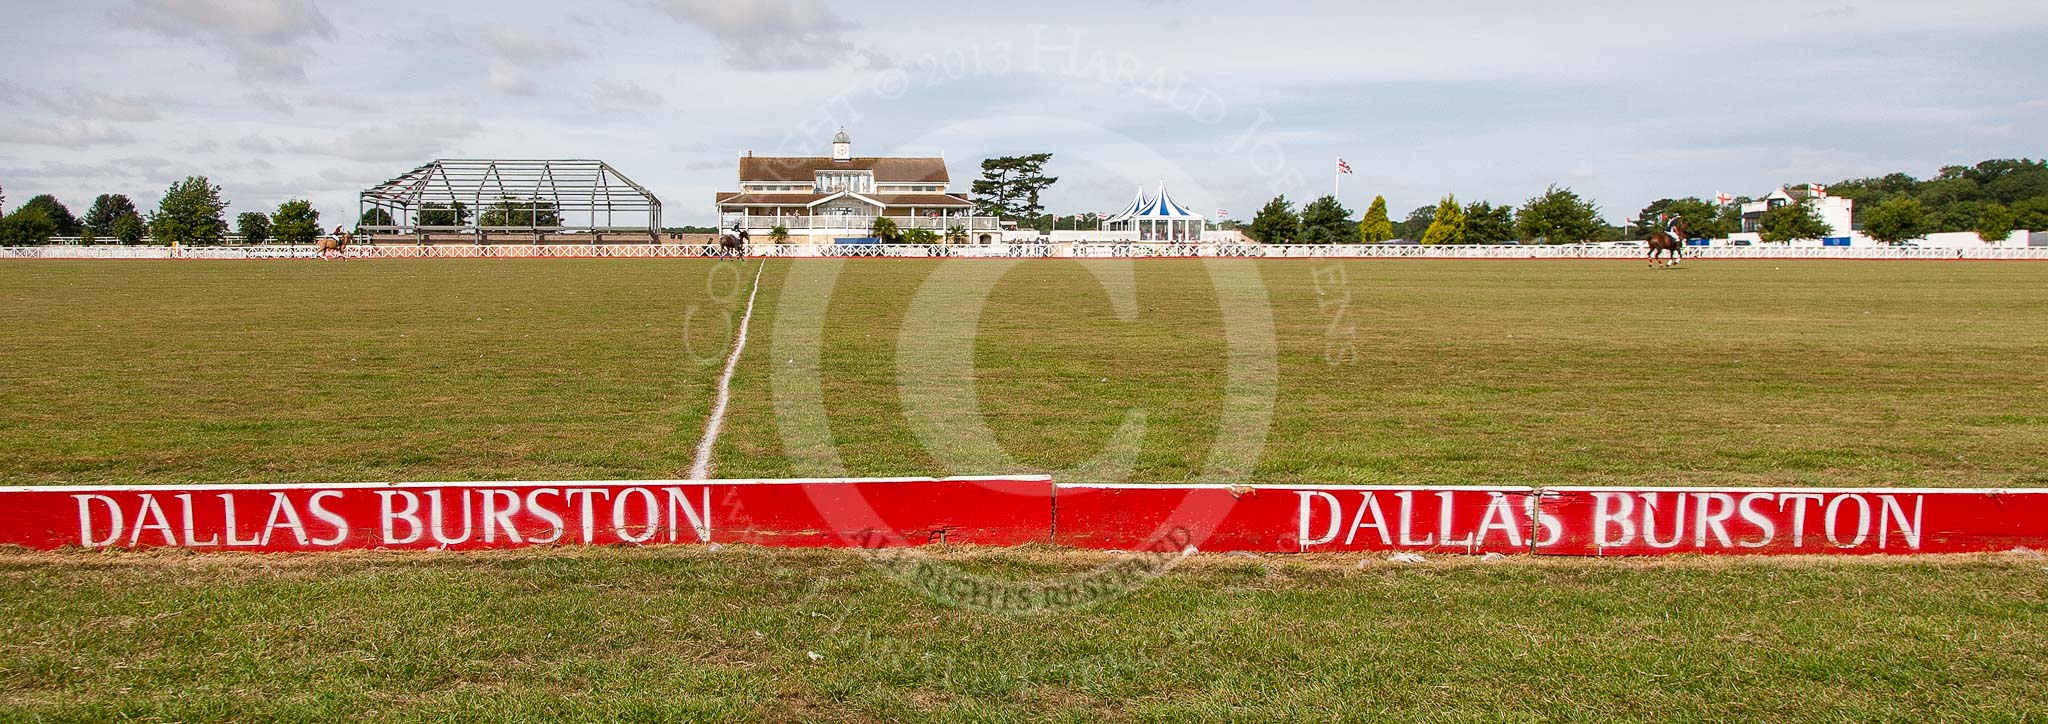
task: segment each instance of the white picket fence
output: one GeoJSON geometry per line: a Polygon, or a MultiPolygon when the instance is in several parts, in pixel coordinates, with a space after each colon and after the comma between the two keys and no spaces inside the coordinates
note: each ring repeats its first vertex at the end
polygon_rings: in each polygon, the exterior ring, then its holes
{"type": "MultiPolygon", "coordinates": [[[[1541,246],[1296,245],[1217,244],[1061,244],[902,245],[759,244],[749,249],[749,256],[780,258],[1207,258],[1312,259],[1642,259],[1646,252],[1642,248],[1590,245],[1541,246]]],[[[490,258],[704,258],[722,255],[716,246],[636,244],[554,244],[353,246],[344,255],[351,259],[490,258]]],[[[1748,247],[1695,247],[1687,250],[1688,259],[2048,260],[2048,247],[1993,247],[1961,249],[1898,247],[1814,247],[1756,246],[1748,247]]],[[[233,246],[199,247],[64,245],[60,246],[0,247],[0,259],[319,259],[318,249],[305,246],[233,246]]]]}

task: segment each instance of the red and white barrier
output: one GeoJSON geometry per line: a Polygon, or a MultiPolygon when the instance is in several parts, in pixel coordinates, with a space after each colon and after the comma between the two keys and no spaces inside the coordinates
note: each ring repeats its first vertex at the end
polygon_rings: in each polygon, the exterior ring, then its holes
{"type": "Polygon", "coordinates": [[[1568,555],[1764,554],[1894,554],[1998,551],[2048,545],[2048,490],[1909,489],[1905,488],[1839,489],[1660,488],[1628,489],[1570,487],[1545,489],[1541,508],[1546,516],[1559,522],[1559,535],[1536,546],[1537,553],[1568,555]]]}
{"type": "Polygon", "coordinates": [[[1527,488],[1489,487],[1220,486],[1212,485],[1058,485],[1056,542],[1066,546],[1100,549],[1135,549],[1160,538],[1182,539],[1202,551],[1308,552],[1405,551],[1472,554],[1529,552],[1532,491],[1527,488]]]}
{"type": "Polygon", "coordinates": [[[1484,487],[1134,485],[1056,485],[1044,476],[983,478],[760,481],[649,481],[0,488],[0,544],[39,550],[171,547],[269,552],[365,549],[462,550],[549,545],[751,544],[820,547],[895,547],[941,543],[991,545],[1050,543],[1078,548],[1162,551],[1514,553],[1573,556],[1703,554],[1896,554],[2001,551],[2023,546],[2048,549],[2048,490],[1927,489],[1568,488],[1484,487]]]}
{"type": "Polygon", "coordinates": [[[550,545],[639,545],[685,543],[746,543],[777,546],[886,547],[944,542],[995,545],[1049,542],[1053,494],[1048,477],[786,481],[670,481],[447,483],[222,486],[20,487],[0,490],[0,542],[32,549],[170,547],[267,552],[363,549],[462,550],[550,545]]]}

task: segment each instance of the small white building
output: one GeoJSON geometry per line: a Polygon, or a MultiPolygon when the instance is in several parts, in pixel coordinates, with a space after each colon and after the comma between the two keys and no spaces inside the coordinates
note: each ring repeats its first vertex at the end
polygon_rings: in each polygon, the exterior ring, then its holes
{"type": "Polygon", "coordinates": [[[1820,217],[1831,229],[1825,239],[1835,245],[1848,245],[1853,234],[1854,203],[1852,199],[1829,196],[1824,187],[1811,186],[1795,188],[1780,188],[1760,200],[1742,204],[1742,234],[1755,234],[1759,231],[1761,217],[1770,210],[1801,202],[1810,202],[1820,217]]]}
{"type": "Polygon", "coordinates": [[[1161,181],[1156,194],[1147,196],[1140,186],[1134,200],[1125,210],[1108,218],[1103,224],[1103,231],[1120,233],[1128,240],[1143,242],[1166,243],[1201,241],[1206,222],[1204,217],[1176,203],[1161,181]]]}

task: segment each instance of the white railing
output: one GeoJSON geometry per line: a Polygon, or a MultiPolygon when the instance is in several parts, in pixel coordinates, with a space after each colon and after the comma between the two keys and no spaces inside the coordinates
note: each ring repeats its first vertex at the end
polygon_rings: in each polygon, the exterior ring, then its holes
{"type": "MultiPolygon", "coordinates": [[[[728,228],[737,220],[756,235],[780,225],[792,232],[815,230],[868,232],[876,217],[864,216],[822,216],[790,217],[751,216],[743,218],[733,217],[723,220],[723,227],[728,228]]],[[[972,231],[996,231],[1001,229],[1000,220],[992,217],[963,218],[895,217],[888,217],[900,230],[925,229],[940,232],[956,226],[972,231]]]]}
{"type": "MultiPolygon", "coordinates": [[[[1568,246],[1269,245],[1200,243],[1176,244],[1013,243],[944,245],[755,244],[748,249],[749,256],[784,258],[1220,258],[1301,259],[1643,259],[1646,252],[1640,248],[1589,245],[1568,246]]],[[[480,258],[691,258],[720,256],[717,246],[636,243],[628,244],[486,244],[350,246],[344,256],[354,259],[480,258]]],[[[1993,247],[1966,249],[1861,247],[1696,247],[1688,250],[1688,260],[1774,259],[1857,260],[2048,260],[2048,247],[1993,247]]],[[[306,246],[215,246],[174,248],[163,246],[54,246],[0,247],[0,259],[319,259],[318,249],[306,246]]]]}

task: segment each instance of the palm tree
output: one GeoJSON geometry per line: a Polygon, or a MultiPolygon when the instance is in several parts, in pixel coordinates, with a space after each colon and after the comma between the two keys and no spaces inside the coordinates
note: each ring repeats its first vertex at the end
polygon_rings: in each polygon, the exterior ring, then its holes
{"type": "Polygon", "coordinates": [[[895,240],[898,234],[898,227],[894,221],[884,216],[877,216],[871,225],[871,235],[885,242],[890,242],[895,240]]]}

